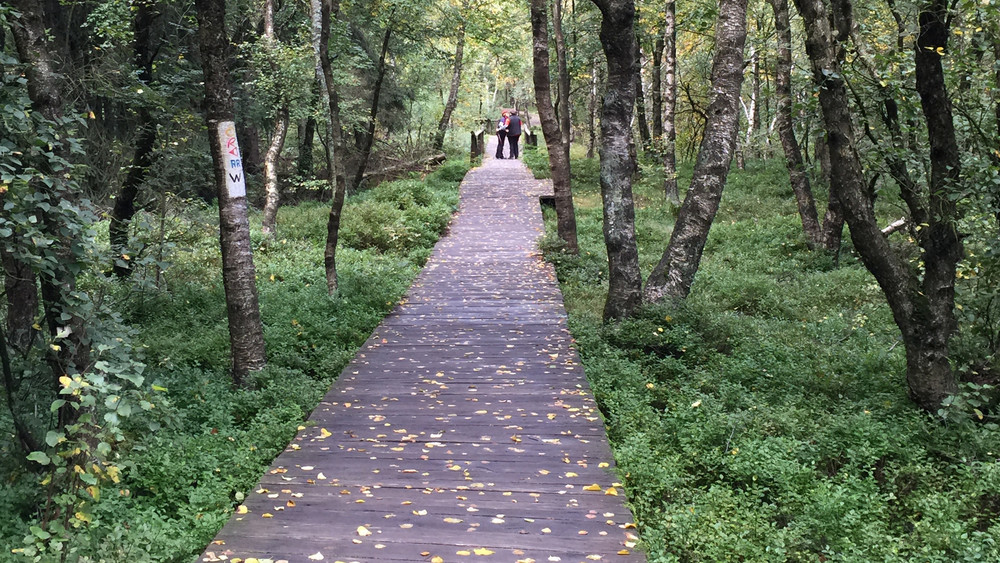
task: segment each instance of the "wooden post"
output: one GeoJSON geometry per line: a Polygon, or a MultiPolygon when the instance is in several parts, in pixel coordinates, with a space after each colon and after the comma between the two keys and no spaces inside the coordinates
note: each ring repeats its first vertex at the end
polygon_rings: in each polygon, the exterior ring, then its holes
{"type": "Polygon", "coordinates": [[[481,151],[478,145],[478,141],[477,136],[475,131],[471,131],[470,156],[470,162],[474,163],[476,159],[481,153],[481,151]]]}

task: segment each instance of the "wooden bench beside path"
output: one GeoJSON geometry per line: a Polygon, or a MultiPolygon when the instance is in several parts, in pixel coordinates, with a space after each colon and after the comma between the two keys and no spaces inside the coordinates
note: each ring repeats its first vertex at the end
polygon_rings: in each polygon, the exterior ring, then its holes
{"type": "Polygon", "coordinates": [[[646,561],[635,549],[635,531],[614,473],[603,424],[567,331],[565,311],[552,268],[541,259],[535,243],[543,228],[535,179],[518,160],[494,160],[490,151],[482,166],[471,171],[462,184],[460,210],[405,299],[377,329],[306,422],[198,561],[345,562],[535,562],[646,561]]]}

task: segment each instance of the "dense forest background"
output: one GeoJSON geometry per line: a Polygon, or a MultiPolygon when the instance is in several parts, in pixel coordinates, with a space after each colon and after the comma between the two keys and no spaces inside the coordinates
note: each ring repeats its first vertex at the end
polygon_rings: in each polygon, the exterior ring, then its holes
{"type": "Polygon", "coordinates": [[[490,133],[501,108],[516,108],[545,143],[525,156],[539,176],[551,176],[557,197],[546,254],[558,267],[577,337],[604,414],[650,560],[996,561],[1000,531],[996,359],[1000,344],[1000,287],[997,244],[1000,215],[1000,3],[980,2],[771,0],[709,2],[393,0],[8,0],[0,4],[0,250],[3,296],[0,525],[5,557],[50,561],[188,560],[201,551],[379,320],[402,295],[453,212],[475,131],[490,133]]]}

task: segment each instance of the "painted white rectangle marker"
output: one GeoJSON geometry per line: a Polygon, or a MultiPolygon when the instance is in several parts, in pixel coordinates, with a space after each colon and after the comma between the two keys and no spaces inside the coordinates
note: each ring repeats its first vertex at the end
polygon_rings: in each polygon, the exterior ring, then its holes
{"type": "Polygon", "coordinates": [[[246,196],[246,189],[244,173],[241,156],[236,134],[235,122],[230,121],[219,122],[217,132],[223,158],[223,166],[226,176],[227,189],[229,198],[233,199],[246,196]]]}

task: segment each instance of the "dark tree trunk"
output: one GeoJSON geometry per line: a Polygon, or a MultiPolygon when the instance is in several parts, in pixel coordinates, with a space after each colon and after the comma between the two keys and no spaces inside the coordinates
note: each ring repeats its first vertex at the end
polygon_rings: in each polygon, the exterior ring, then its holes
{"type": "MultiPolygon", "coordinates": [[[[372,100],[367,127],[360,138],[358,163],[351,188],[354,192],[359,189],[363,181],[368,161],[370,157],[375,134],[380,95],[387,68],[385,63],[393,27],[391,20],[384,31],[382,45],[378,65],[377,75],[372,94],[372,100]]],[[[327,88],[333,87],[328,79],[327,88]]]]}
{"type": "MultiPolygon", "coordinates": [[[[452,113],[457,105],[458,93],[461,82],[466,31],[465,15],[461,13],[462,21],[459,27],[455,55],[452,78],[447,101],[433,141],[433,147],[435,151],[440,151],[443,149],[445,133],[446,133],[452,113]]],[[[466,2],[464,7],[468,8],[468,3],[466,2]]]]}
{"type": "Polygon", "coordinates": [[[918,236],[925,268],[922,281],[904,259],[896,254],[879,228],[855,145],[847,88],[841,74],[845,51],[842,42],[847,40],[852,23],[851,4],[834,4],[832,19],[823,0],[795,0],[808,32],[806,44],[815,81],[820,87],[820,102],[827,130],[832,170],[830,190],[838,195],[855,245],[866,267],[874,276],[882,289],[902,335],[907,359],[907,380],[910,397],[926,411],[936,412],[944,398],[957,392],[957,383],[949,363],[948,342],[956,324],[953,311],[955,266],[962,254],[961,242],[955,229],[956,210],[948,198],[959,171],[958,151],[938,48],[947,48],[946,3],[938,1],[930,3],[921,11],[915,57],[918,89],[931,140],[931,190],[928,223],[918,236]]]}
{"type": "Polygon", "coordinates": [[[592,65],[591,79],[588,100],[588,143],[587,158],[592,159],[595,155],[597,131],[596,130],[597,124],[598,102],[599,71],[600,67],[598,60],[595,55],[592,65]]]}
{"type": "MultiPolygon", "coordinates": [[[[90,367],[90,341],[85,322],[74,307],[76,286],[76,272],[81,266],[76,256],[78,241],[65,237],[59,218],[39,208],[39,216],[42,228],[54,242],[50,247],[55,259],[54,263],[38,273],[47,328],[53,337],[68,330],[68,335],[60,340],[59,350],[52,352],[48,359],[53,377],[53,391],[61,389],[59,378],[67,374],[82,373],[90,367]]],[[[38,3],[34,0],[11,0],[10,4],[19,14],[16,25],[12,26],[18,56],[26,68],[27,88],[34,110],[50,121],[58,124],[63,118],[63,83],[56,64],[38,3]]],[[[49,161],[38,163],[53,183],[37,182],[31,187],[46,197],[48,204],[54,207],[64,200],[74,202],[76,197],[59,179],[65,171],[53,169],[49,161]]],[[[62,428],[75,421],[80,412],[67,402],[58,412],[58,424],[62,428]]],[[[65,145],[55,149],[63,159],[69,156],[65,145]]]]}
{"type": "Polygon", "coordinates": [[[533,79],[538,115],[547,147],[554,190],[557,218],[557,234],[565,243],[567,252],[576,254],[578,250],[575,216],[571,192],[568,132],[562,130],[556,118],[552,102],[549,63],[549,48],[546,0],[532,0],[530,6],[533,41],[533,79]]]}
{"type": "Polygon", "coordinates": [[[314,159],[313,156],[313,147],[315,140],[316,119],[310,115],[300,126],[299,133],[299,150],[297,164],[297,170],[299,175],[305,178],[310,178],[313,174],[314,159]]]}
{"type": "MultiPolygon", "coordinates": [[[[559,115],[559,127],[567,161],[569,164],[569,153],[571,144],[572,108],[569,99],[571,83],[567,65],[567,49],[562,27],[562,0],[554,0],[552,4],[553,16],[553,30],[556,46],[558,82],[558,103],[562,110],[559,115]]],[[[572,222],[574,244],[575,248],[575,218],[572,222]]],[[[569,183],[567,182],[566,196],[571,196],[569,189],[569,183]]],[[[571,216],[572,214],[572,201],[570,197],[569,202],[571,216]]]]}
{"type": "Polygon", "coordinates": [[[666,200],[674,204],[680,204],[679,190],[676,173],[676,138],[675,115],[677,99],[677,69],[676,46],[676,3],[672,0],[667,0],[665,7],[663,78],[662,94],[663,98],[663,154],[662,158],[664,167],[664,191],[666,200]]]}
{"type": "Polygon", "coordinates": [[[777,99],[777,108],[776,127],[782,146],[793,192],[795,196],[804,231],[810,246],[822,245],[822,232],[813,195],[800,148],[794,132],[791,77],[792,61],[791,45],[792,37],[790,23],[789,6],[787,0],[770,0],[774,12],[776,33],[778,43],[776,59],[775,80],[775,92],[777,99]]]}
{"type": "Polygon", "coordinates": [[[653,119],[651,132],[653,139],[661,141],[663,136],[663,124],[662,73],[663,55],[665,47],[663,36],[659,34],[654,41],[653,58],[651,62],[651,89],[652,107],[651,111],[653,119]]]}
{"type": "MultiPolygon", "coordinates": [[[[37,282],[35,274],[28,265],[16,258],[8,248],[0,247],[0,258],[2,262],[4,273],[4,290],[7,306],[6,330],[8,343],[17,349],[24,350],[29,347],[34,337],[35,331],[33,327],[39,308],[39,302],[37,282]]],[[[16,233],[11,236],[16,240],[16,233]]],[[[3,199],[0,195],[0,205],[3,199]]]]}
{"type": "Polygon", "coordinates": [[[632,0],[593,0],[602,13],[600,38],[607,61],[608,75],[601,117],[600,178],[604,218],[603,229],[609,264],[609,290],[604,312],[604,319],[620,319],[630,316],[642,302],[642,283],[636,243],[632,183],[635,163],[630,152],[632,111],[635,103],[636,52],[634,29],[635,8],[632,0]]]}
{"type": "Polygon", "coordinates": [[[17,438],[18,443],[23,453],[27,454],[31,452],[41,450],[41,442],[31,431],[21,418],[22,409],[18,406],[16,397],[19,385],[14,376],[9,354],[7,340],[0,331],[0,373],[7,405],[17,438]]]}
{"type": "Polygon", "coordinates": [[[640,141],[643,150],[648,150],[651,141],[650,130],[646,113],[642,71],[642,52],[641,45],[637,37],[634,42],[635,58],[636,59],[634,67],[635,71],[634,81],[636,114],[638,125],[640,141]]]}
{"type": "MultiPolygon", "coordinates": [[[[322,86],[329,116],[327,128],[328,139],[327,148],[327,164],[330,172],[328,181],[333,195],[328,219],[327,236],[324,254],[324,263],[329,296],[335,295],[339,286],[336,262],[336,253],[339,237],[339,230],[346,190],[343,175],[339,173],[339,160],[337,155],[340,145],[340,121],[338,95],[333,77],[329,46],[331,20],[336,17],[340,9],[339,0],[312,0],[314,47],[319,66],[319,80],[322,86]]],[[[383,47],[381,68],[375,94],[371,118],[373,124],[378,101],[378,90],[384,70],[384,60],[388,45],[389,33],[387,29],[383,47]]],[[[369,129],[373,135],[375,129],[369,129]]]]}
{"type": "MultiPolygon", "coordinates": [[[[277,214],[280,204],[280,188],[278,174],[278,165],[288,132],[290,119],[288,103],[283,98],[281,107],[277,111],[273,118],[272,137],[265,155],[263,164],[265,201],[262,219],[262,233],[266,236],[273,236],[276,229],[277,214]]],[[[274,15],[275,9],[274,0],[266,0],[264,6],[264,24],[263,37],[269,50],[273,52],[277,46],[277,41],[274,25],[274,15]]],[[[272,55],[270,64],[272,72],[277,72],[277,63],[272,55]]]]}
{"type": "Polygon", "coordinates": [[[949,1],[931,0],[923,4],[919,17],[919,33],[915,48],[915,65],[916,83],[930,143],[931,172],[928,199],[928,228],[918,231],[918,239],[923,250],[924,272],[921,290],[916,297],[918,313],[913,321],[912,354],[908,354],[907,379],[911,398],[932,413],[946,397],[957,392],[957,381],[949,363],[949,341],[956,328],[954,294],[957,263],[965,256],[958,228],[959,214],[954,196],[960,189],[961,158],[954,125],[952,107],[946,85],[942,59],[947,50],[950,31],[949,1]]]}
{"type": "MultiPolygon", "coordinates": [[[[156,122],[149,107],[144,104],[137,109],[138,117],[136,145],[131,165],[128,170],[126,177],[116,197],[109,223],[109,236],[112,253],[113,271],[120,280],[126,278],[132,274],[132,263],[127,251],[129,235],[127,231],[136,211],[135,202],[152,162],[157,130],[156,122]]],[[[133,30],[134,36],[133,57],[140,82],[147,87],[152,82],[153,65],[155,55],[152,38],[152,24],[157,16],[155,0],[140,0],[134,4],[133,30]]]]}
{"type": "Polygon", "coordinates": [[[691,184],[680,210],[668,245],[661,259],[648,278],[645,289],[645,299],[655,302],[670,298],[683,300],[690,291],[712,223],[716,214],[734,154],[739,125],[740,93],[743,77],[743,54],[746,37],[747,0],[735,0],[721,3],[716,28],[715,52],[711,76],[713,96],[708,111],[708,121],[693,173],[691,184]]]}
{"type": "Polygon", "coordinates": [[[233,383],[238,386],[246,386],[248,375],[266,366],[265,345],[260,315],[247,212],[248,207],[240,153],[236,135],[231,87],[228,70],[230,44],[225,31],[225,0],[196,0],[200,50],[205,82],[205,109],[219,205],[220,221],[220,241],[223,265],[223,278],[229,324],[233,383]]]}

